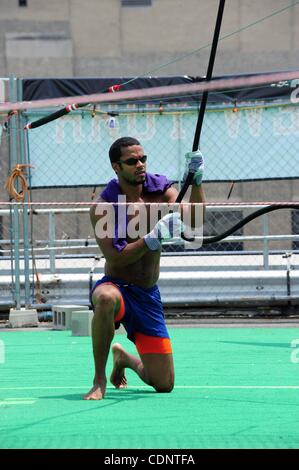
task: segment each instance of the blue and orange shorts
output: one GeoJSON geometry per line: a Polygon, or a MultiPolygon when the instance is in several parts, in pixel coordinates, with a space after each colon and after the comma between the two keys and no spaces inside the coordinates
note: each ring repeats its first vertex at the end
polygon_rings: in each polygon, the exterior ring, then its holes
{"type": "Polygon", "coordinates": [[[133,284],[129,284],[121,280],[109,277],[105,276],[95,283],[91,292],[91,296],[97,286],[104,284],[111,284],[118,288],[120,295],[120,305],[118,310],[115,315],[115,321],[116,329],[121,322],[126,330],[128,339],[135,343],[137,350],[139,354],[168,354],[172,353],[172,348],[165,322],[164,314],[159,289],[156,285],[150,288],[142,288],[133,284]]]}

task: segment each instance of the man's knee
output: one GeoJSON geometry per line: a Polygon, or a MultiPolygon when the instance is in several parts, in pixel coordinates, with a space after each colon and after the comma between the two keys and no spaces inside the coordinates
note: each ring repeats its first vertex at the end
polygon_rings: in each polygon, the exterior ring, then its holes
{"type": "Polygon", "coordinates": [[[158,393],[169,393],[173,390],[174,386],[174,379],[172,375],[172,373],[170,376],[165,378],[162,380],[157,380],[153,382],[153,386],[158,393]]]}
{"type": "Polygon", "coordinates": [[[174,386],[174,383],[166,383],[164,384],[160,384],[154,385],[155,390],[159,393],[169,393],[173,390],[174,386]]]}
{"type": "Polygon", "coordinates": [[[106,290],[102,290],[98,292],[94,292],[93,299],[93,303],[95,307],[95,314],[97,310],[98,311],[100,312],[109,311],[114,312],[117,300],[115,294],[109,290],[105,291],[106,290]]]}
{"type": "Polygon", "coordinates": [[[144,373],[147,383],[153,387],[157,392],[162,393],[168,393],[172,391],[174,387],[175,375],[174,371],[172,355],[170,354],[145,354],[140,356],[144,367],[144,373]]]}

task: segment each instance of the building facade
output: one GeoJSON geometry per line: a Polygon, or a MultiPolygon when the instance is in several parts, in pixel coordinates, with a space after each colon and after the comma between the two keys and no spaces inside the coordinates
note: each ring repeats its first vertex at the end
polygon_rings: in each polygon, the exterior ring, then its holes
{"type": "MultiPolygon", "coordinates": [[[[0,77],[12,75],[23,77],[135,76],[143,74],[152,75],[205,75],[218,6],[218,0],[17,0],[0,0],[0,77]]],[[[221,35],[224,39],[220,41],[215,66],[215,75],[270,71],[297,68],[299,57],[299,7],[285,8],[296,1],[274,0],[228,0],[225,6],[221,35]]]]}

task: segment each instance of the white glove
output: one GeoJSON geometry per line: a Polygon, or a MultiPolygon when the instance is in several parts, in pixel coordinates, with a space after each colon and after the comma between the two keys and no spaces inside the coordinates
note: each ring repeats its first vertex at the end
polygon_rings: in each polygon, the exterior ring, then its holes
{"type": "Polygon", "coordinates": [[[185,157],[186,157],[185,171],[183,179],[184,182],[187,178],[187,174],[191,172],[192,173],[194,174],[192,184],[195,184],[196,186],[200,186],[202,182],[204,167],[204,161],[203,156],[200,150],[196,150],[198,151],[190,152],[186,153],[185,157]]]}
{"type": "Polygon", "coordinates": [[[153,251],[160,249],[163,241],[169,241],[175,238],[180,237],[182,232],[184,231],[185,227],[178,212],[174,212],[176,213],[168,214],[159,220],[151,232],[144,236],[144,240],[149,249],[153,251]]]}

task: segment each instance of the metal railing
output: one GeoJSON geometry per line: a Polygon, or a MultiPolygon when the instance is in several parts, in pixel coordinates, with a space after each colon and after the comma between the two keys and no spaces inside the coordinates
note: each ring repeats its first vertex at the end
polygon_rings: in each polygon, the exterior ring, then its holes
{"type": "MultiPolygon", "coordinates": [[[[14,239],[4,238],[0,240],[0,263],[2,275],[7,275],[10,270],[13,300],[17,307],[23,304],[21,283],[24,287],[25,305],[29,306],[33,303],[30,299],[30,286],[32,286],[33,272],[33,262],[38,265],[38,269],[53,276],[58,272],[67,274],[72,273],[88,272],[95,257],[101,254],[94,238],[89,235],[85,238],[57,238],[58,226],[57,217],[62,216],[80,217],[85,214],[89,223],[89,207],[83,207],[53,207],[34,209],[35,217],[42,217],[42,228],[47,231],[47,238],[34,238],[33,247],[29,238],[27,225],[21,226],[20,221],[24,220],[24,212],[28,213],[28,204],[12,203],[10,209],[0,209],[0,219],[10,220],[10,230],[14,239]],[[61,259],[73,259],[71,265],[61,266],[61,259]],[[91,260],[82,264],[82,258],[91,260]],[[45,266],[44,260],[48,260],[45,266]],[[21,237],[23,228],[23,239],[21,237]]],[[[187,271],[191,269],[195,262],[194,268],[197,272],[204,271],[217,272],[221,264],[232,271],[256,270],[257,266],[260,271],[270,271],[277,268],[277,258],[274,264],[271,260],[271,256],[279,252],[279,268],[287,270],[299,268],[299,256],[288,247],[284,249],[274,250],[269,247],[271,242],[290,242],[299,241],[299,235],[293,234],[270,235],[269,214],[264,214],[262,218],[261,233],[257,235],[238,235],[227,237],[225,241],[233,244],[239,242],[258,242],[262,245],[260,250],[253,250],[245,249],[234,253],[227,251],[207,252],[202,247],[200,251],[186,252],[168,252],[162,253],[162,259],[168,259],[167,265],[163,266],[164,272],[180,270],[176,267],[177,256],[188,256],[181,271],[187,271]],[[206,255],[213,261],[201,268],[201,261],[206,255]],[[172,263],[172,259],[176,261],[172,263]]],[[[246,204],[248,205],[219,205],[207,206],[207,212],[211,210],[224,212],[230,210],[239,211],[248,210],[252,211],[256,209],[256,205],[246,204]]]]}

